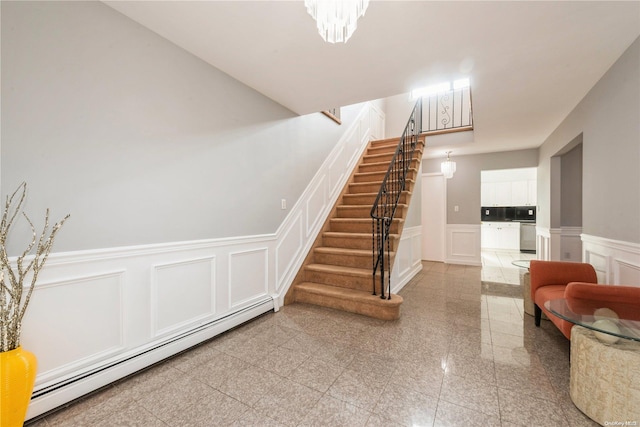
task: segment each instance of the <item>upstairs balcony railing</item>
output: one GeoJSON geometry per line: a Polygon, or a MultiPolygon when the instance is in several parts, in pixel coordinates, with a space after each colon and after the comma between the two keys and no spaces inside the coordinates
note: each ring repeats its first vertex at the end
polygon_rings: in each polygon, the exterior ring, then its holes
{"type": "Polygon", "coordinates": [[[429,95],[423,97],[423,115],[422,119],[423,127],[422,132],[434,134],[443,133],[473,129],[473,119],[472,100],[470,87],[467,87],[445,91],[429,95]]]}

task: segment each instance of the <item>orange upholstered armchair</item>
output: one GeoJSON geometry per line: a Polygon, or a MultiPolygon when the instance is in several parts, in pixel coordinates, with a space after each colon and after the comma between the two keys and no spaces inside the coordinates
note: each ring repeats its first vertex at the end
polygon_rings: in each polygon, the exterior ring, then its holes
{"type": "Polygon", "coordinates": [[[568,284],[572,282],[584,282],[593,284],[597,283],[597,278],[595,270],[590,264],[570,262],[531,260],[530,267],[531,298],[535,305],[534,309],[535,325],[540,326],[542,312],[544,312],[547,316],[569,340],[570,338],[570,332],[573,324],[562,319],[550,313],[543,305],[546,301],[565,297],[565,290],[568,284]]]}

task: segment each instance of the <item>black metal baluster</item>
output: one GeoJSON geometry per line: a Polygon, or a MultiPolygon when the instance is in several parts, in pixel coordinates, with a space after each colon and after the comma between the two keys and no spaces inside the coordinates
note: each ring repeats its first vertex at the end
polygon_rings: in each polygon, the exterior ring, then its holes
{"type": "Polygon", "coordinates": [[[380,272],[380,290],[381,298],[391,299],[391,250],[390,231],[400,198],[406,187],[406,176],[411,165],[421,129],[422,117],[422,99],[418,99],[402,135],[371,210],[371,216],[375,224],[372,221],[372,234],[376,235],[372,237],[373,265],[373,295],[376,295],[375,276],[379,269],[380,272]]]}

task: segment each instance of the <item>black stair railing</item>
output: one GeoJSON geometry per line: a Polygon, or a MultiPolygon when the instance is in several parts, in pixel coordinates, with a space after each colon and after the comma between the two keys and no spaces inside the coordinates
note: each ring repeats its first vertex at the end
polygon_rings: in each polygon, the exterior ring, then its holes
{"type": "Polygon", "coordinates": [[[377,288],[376,283],[379,278],[381,299],[391,299],[391,292],[390,274],[391,268],[391,244],[390,240],[391,228],[396,212],[400,198],[406,186],[406,177],[412,162],[421,132],[422,124],[422,98],[419,98],[415,105],[402,135],[373,205],[370,214],[372,218],[373,275],[373,295],[377,295],[377,288]],[[385,284],[387,288],[385,293],[385,284]]]}
{"type": "Polygon", "coordinates": [[[470,86],[429,95],[424,98],[425,104],[423,108],[423,127],[422,131],[426,133],[473,129],[473,116],[471,90],[470,86]]]}

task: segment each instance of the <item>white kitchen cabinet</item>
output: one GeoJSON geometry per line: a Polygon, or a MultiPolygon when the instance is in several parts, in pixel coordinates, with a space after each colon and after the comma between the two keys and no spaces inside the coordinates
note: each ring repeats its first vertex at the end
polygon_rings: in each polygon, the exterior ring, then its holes
{"type": "Polygon", "coordinates": [[[483,222],[481,226],[481,247],[489,249],[519,250],[520,246],[520,223],[516,222],[483,222]]]}
{"type": "Polygon", "coordinates": [[[520,246],[520,223],[505,223],[499,228],[498,239],[498,248],[502,249],[515,250],[519,250],[520,246]]]}
{"type": "Polygon", "coordinates": [[[508,182],[489,182],[481,184],[481,206],[491,207],[500,206],[536,206],[537,198],[537,185],[536,180],[520,180],[508,182]]]}
{"type": "Polygon", "coordinates": [[[537,181],[535,180],[528,180],[528,200],[526,205],[529,206],[536,206],[537,204],[537,181]]]}
{"type": "Polygon", "coordinates": [[[501,170],[481,171],[481,206],[492,207],[519,206],[537,206],[537,186],[536,181],[537,173],[536,168],[522,168],[520,169],[509,169],[501,170]]]}
{"type": "Polygon", "coordinates": [[[497,238],[498,228],[493,224],[499,224],[492,222],[483,222],[481,226],[481,248],[497,248],[497,238]]]}
{"type": "Polygon", "coordinates": [[[496,206],[496,187],[495,183],[490,182],[488,183],[481,183],[481,206],[491,207],[496,206]]]}
{"type": "Polygon", "coordinates": [[[496,206],[514,206],[512,202],[512,183],[510,182],[495,182],[496,188],[496,206]]]}
{"type": "Polygon", "coordinates": [[[513,181],[511,184],[511,206],[526,206],[529,201],[529,189],[527,180],[521,180],[517,181],[513,181]]]}

